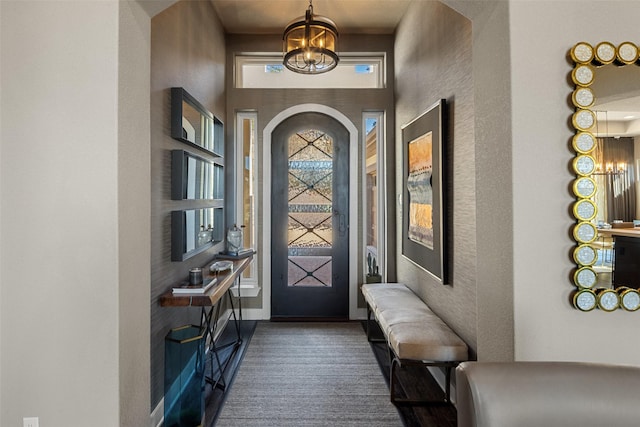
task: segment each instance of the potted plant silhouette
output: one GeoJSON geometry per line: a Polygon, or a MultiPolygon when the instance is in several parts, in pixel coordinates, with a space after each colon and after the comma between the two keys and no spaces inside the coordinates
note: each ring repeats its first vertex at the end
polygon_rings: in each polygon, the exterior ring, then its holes
{"type": "Polygon", "coordinates": [[[371,254],[367,254],[367,261],[368,271],[366,275],[366,283],[380,283],[382,279],[381,275],[379,273],[376,259],[371,254]]]}

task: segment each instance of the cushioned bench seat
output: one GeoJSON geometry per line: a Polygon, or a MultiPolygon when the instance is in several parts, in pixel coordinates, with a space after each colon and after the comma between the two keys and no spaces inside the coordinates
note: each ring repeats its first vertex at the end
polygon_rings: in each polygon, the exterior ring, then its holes
{"type": "Polygon", "coordinates": [[[384,335],[392,357],[391,368],[391,400],[395,403],[430,403],[418,400],[399,399],[395,397],[394,386],[394,372],[396,368],[406,364],[421,364],[427,366],[437,366],[444,367],[446,375],[445,394],[445,401],[449,401],[449,389],[451,370],[460,362],[468,359],[468,348],[465,342],[459,337],[414,293],[405,284],[393,283],[377,283],[362,285],[362,291],[368,306],[368,322],[373,314],[384,335]]]}

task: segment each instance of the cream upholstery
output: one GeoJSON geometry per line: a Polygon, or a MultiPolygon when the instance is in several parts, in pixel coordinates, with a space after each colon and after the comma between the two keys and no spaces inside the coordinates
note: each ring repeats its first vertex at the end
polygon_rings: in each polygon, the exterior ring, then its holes
{"type": "Polygon", "coordinates": [[[465,343],[455,334],[438,318],[429,321],[405,323],[391,326],[389,332],[389,343],[395,354],[401,359],[443,361],[463,361],[468,359],[468,349],[465,343]]]}
{"type": "MultiPolygon", "coordinates": [[[[373,313],[384,334],[386,342],[393,356],[390,369],[390,390],[391,402],[395,404],[450,403],[450,382],[452,369],[459,361],[468,360],[468,347],[425,303],[404,284],[392,283],[363,284],[362,291],[367,303],[369,323],[371,313],[373,313]],[[394,372],[404,365],[415,365],[440,367],[445,370],[444,400],[425,400],[422,396],[418,398],[398,397],[395,391],[396,382],[394,372]]],[[[367,334],[370,341],[369,328],[367,325],[367,334]]]]}
{"type": "Polygon", "coordinates": [[[388,298],[394,298],[403,294],[414,294],[406,285],[398,283],[373,283],[371,284],[366,284],[362,286],[362,292],[370,308],[375,312],[378,308],[378,303],[384,301],[388,298]]]}
{"type": "Polygon", "coordinates": [[[640,426],[640,406],[637,401],[640,388],[640,368],[609,365],[572,362],[463,362],[456,369],[456,383],[458,427],[583,427],[640,426]]]}
{"type": "Polygon", "coordinates": [[[423,301],[404,284],[392,283],[363,284],[362,289],[364,297],[378,322],[392,350],[399,359],[442,361],[462,361],[468,359],[468,347],[423,301]]]}

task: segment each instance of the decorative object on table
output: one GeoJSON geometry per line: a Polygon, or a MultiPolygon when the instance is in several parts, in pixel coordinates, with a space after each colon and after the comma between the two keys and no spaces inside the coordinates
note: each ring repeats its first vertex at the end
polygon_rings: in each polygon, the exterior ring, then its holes
{"type": "Polygon", "coordinates": [[[338,31],[335,23],[326,17],[314,14],[312,0],[309,0],[309,5],[304,17],[300,16],[287,25],[283,33],[284,65],[291,71],[303,74],[317,74],[324,73],[333,69],[337,66],[339,60],[336,50],[338,31]]]}
{"type": "Polygon", "coordinates": [[[172,290],[173,295],[203,295],[217,283],[217,277],[209,280],[206,284],[195,285],[191,285],[186,283],[178,287],[174,287],[172,290]]]}
{"type": "Polygon", "coordinates": [[[206,229],[204,225],[201,225],[201,230],[198,234],[197,241],[197,246],[202,246],[213,241],[213,228],[210,223],[206,229]]]}
{"type": "Polygon", "coordinates": [[[195,268],[191,268],[189,274],[189,283],[194,286],[197,285],[202,285],[203,281],[202,269],[197,267],[195,268]]]}
{"type": "Polygon", "coordinates": [[[214,273],[218,273],[232,268],[233,266],[233,262],[229,260],[223,260],[221,261],[217,261],[211,264],[209,268],[210,272],[214,273]]]}
{"type": "Polygon", "coordinates": [[[402,232],[402,255],[429,273],[440,283],[447,284],[447,267],[445,197],[444,171],[445,167],[446,137],[445,132],[446,102],[442,98],[421,115],[402,127],[402,139],[404,154],[403,181],[402,232]]]}
{"type": "Polygon", "coordinates": [[[227,253],[232,254],[237,254],[242,248],[243,236],[242,229],[238,227],[235,223],[232,227],[228,229],[227,236],[227,253]]]}
{"type": "Polygon", "coordinates": [[[383,280],[379,273],[376,259],[370,252],[367,256],[367,263],[368,271],[366,275],[366,283],[379,283],[383,280]]]}
{"type": "Polygon", "coordinates": [[[216,258],[224,260],[237,260],[249,257],[257,252],[252,248],[243,248],[236,252],[231,253],[227,251],[217,254],[216,258]]]}

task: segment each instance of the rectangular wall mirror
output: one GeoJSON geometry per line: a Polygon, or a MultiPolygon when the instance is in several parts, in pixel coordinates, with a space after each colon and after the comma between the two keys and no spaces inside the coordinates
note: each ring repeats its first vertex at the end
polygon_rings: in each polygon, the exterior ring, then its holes
{"type": "Polygon", "coordinates": [[[185,90],[180,87],[175,87],[171,89],[171,136],[176,139],[205,151],[219,156],[223,155],[223,123],[218,119],[199,102],[185,90]]]}
{"type": "Polygon", "coordinates": [[[183,150],[172,150],[172,181],[171,188],[172,200],[222,200],[224,197],[224,169],[223,165],[216,161],[211,161],[183,150]]]}
{"type": "Polygon", "coordinates": [[[171,221],[172,235],[172,261],[183,261],[202,252],[223,240],[224,230],[223,208],[205,208],[199,209],[172,211],[171,221]]]}

